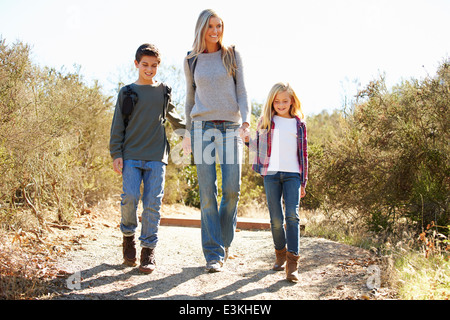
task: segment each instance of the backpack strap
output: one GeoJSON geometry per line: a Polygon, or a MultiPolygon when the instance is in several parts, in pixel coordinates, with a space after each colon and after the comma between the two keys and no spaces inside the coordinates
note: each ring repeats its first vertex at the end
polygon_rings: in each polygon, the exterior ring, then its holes
{"type": "MultiPolygon", "coordinates": [[[[188,65],[191,72],[192,81],[192,85],[194,88],[195,90],[196,86],[194,78],[194,75],[195,69],[197,62],[197,57],[192,57],[187,59],[188,65]]],[[[192,51],[189,51],[187,54],[188,57],[190,55],[192,51]]]]}
{"type": "Polygon", "coordinates": [[[162,83],[164,91],[164,97],[163,112],[162,117],[163,115],[163,125],[166,121],[166,116],[170,100],[171,100],[171,94],[172,88],[168,85],[164,83],[162,83]]]}
{"type": "Polygon", "coordinates": [[[133,90],[132,91],[131,85],[127,85],[125,88],[125,97],[122,102],[122,109],[121,109],[124,122],[125,129],[127,128],[130,116],[131,115],[135,105],[138,101],[138,97],[137,93],[133,90]],[[124,106],[126,102],[127,106],[124,106]]]}
{"type": "MultiPolygon", "coordinates": [[[[236,61],[236,58],[235,45],[230,46],[232,47],[235,61],[236,61]]],[[[236,84],[236,71],[233,76],[234,83],[236,84]]]]}

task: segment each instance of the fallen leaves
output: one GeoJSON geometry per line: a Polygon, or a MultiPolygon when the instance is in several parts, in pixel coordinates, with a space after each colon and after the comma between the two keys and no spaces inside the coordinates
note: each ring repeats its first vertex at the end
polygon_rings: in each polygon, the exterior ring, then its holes
{"type": "Polygon", "coordinates": [[[29,299],[44,294],[46,291],[45,281],[52,278],[56,275],[55,263],[57,253],[53,250],[53,246],[46,244],[43,240],[37,242],[34,233],[20,230],[9,235],[2,235],[0,245],[0,298],[5,299],[29,299]]]}
{"type": "Polygon", "coordinates": [[[370,265],[379,263],[373,258],[369,257],[367,258],[362,258],[360,259],[352,258],[346,261],[341,261],[337,263],[338,267],[339,267],[343,270],[349,271],[352,267],[362,267],[366,268],[370,265]]]}

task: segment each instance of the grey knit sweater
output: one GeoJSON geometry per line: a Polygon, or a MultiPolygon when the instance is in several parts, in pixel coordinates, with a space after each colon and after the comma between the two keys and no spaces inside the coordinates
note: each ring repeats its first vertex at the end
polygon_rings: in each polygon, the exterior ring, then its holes
{"type": "Polygon", "coordinates": [[[186,129],[190,130],[193,121],[223,120],[241,123],[246,122],[250,123],[250,107],[245,86],[242,60],[239,52],[235,50],[237,67],[235,84],[233,77],[229,76],[223,63],[221,57],[221,50],[213,53],[204,53],[199,55],[194,73],[196,88],[192,86],[192,76],[186,58],[184,62],[184,67],[187,87],[185,108],[186,116],[186,129]]]}

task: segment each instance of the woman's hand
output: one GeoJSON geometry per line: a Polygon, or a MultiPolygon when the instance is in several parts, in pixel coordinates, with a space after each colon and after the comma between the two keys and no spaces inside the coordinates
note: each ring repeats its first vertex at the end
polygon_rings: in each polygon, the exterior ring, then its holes
{"type": "Polygon", "coordinates": [[[250,132],[249,128],[249,124],[246,122],[244,122],[238,130],[239,130],[239,134],[241,138],[242,138],[244,142],[249,142],[250,132]]]}

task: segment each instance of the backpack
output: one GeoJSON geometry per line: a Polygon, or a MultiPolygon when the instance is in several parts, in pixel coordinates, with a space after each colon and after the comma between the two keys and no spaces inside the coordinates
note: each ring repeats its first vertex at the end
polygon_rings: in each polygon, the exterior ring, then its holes
{"type": "MultiPolygon", "coordinates": [[[[197,57],[192,57],[187,59],[188,65],[191,72],[192,80],[192,85],[194,88],[195,90],[196,86],[194,76],[195,69],[197,62],[197,57]]],[[[232,47],[234,55],[235,55],[235,47],[234,45],[230,47],[232,47]]],[[[236,84],[236,78],[234,74],[233,79],[236,84]]],[[[187,56],[189,56],[192,51],[188,51],[187,56]]]]}
{"type": "MultiPolygon", "coordinates": [[[[122,114],[123,116],[125,129],[127,128],[130,116],[133,112],[134,108],[138,101],[138,96],[136,92],[131,88],[131,85],[128,85],[124,88],[126,89],[124,93],[125,96],[122,102],[122,114]]],[[[164,83],[162,83],[164,90],[163,117],[162,125],[166,122],[166,114],[168,107],[169,102],[171,98],[171,87],[164,83]]]]}

